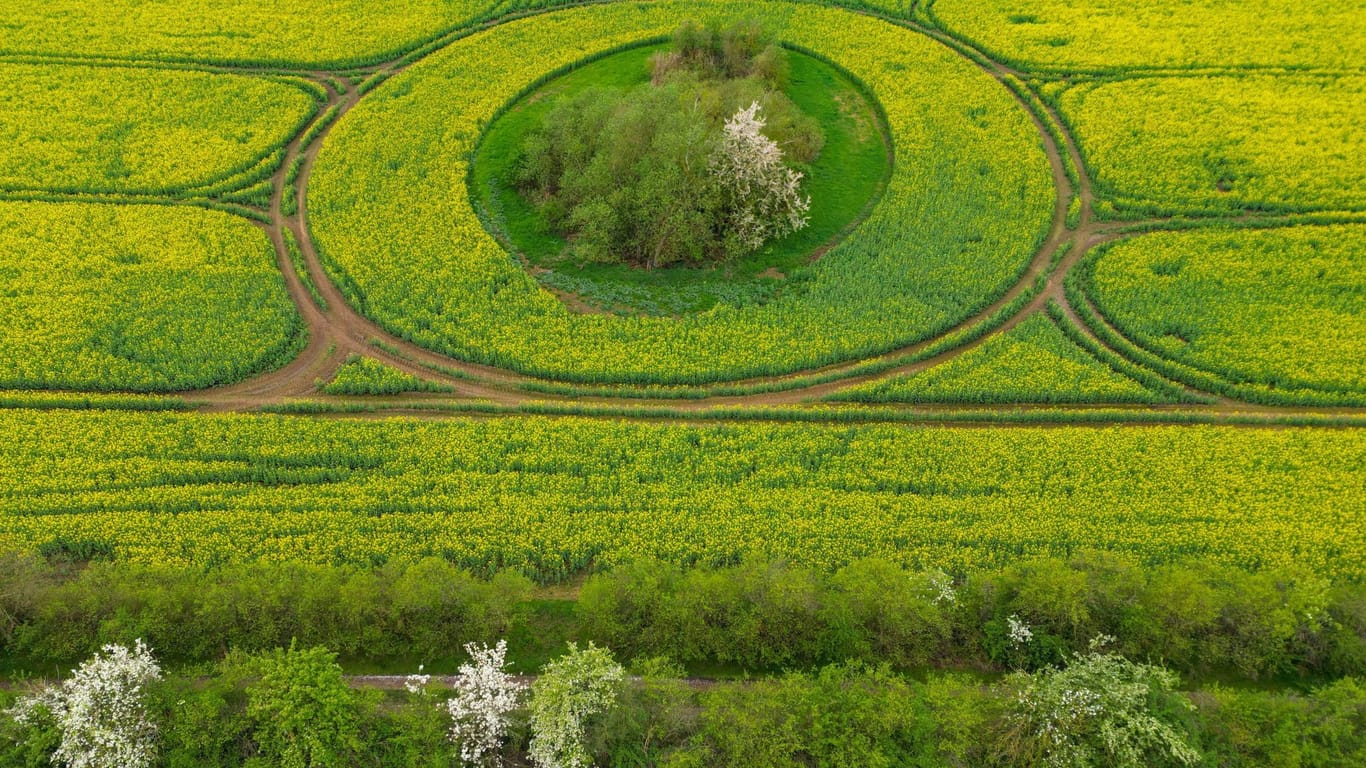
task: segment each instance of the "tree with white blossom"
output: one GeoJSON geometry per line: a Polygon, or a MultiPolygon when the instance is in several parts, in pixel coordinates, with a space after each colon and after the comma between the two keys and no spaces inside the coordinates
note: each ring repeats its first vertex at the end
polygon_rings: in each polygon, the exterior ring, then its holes
{"type": "Polygon", "coordinates": [[[532,687],[530,759],[537,768],[588,768],[593,760],[585,745],[586,727],[590,719],[605,713],[617,704],[620,685],[625,677],[624,669],[614,660],[607,649],[597,647],[591,643],[581,651],[574,643],[569,643],[569,653],[546,665],[532,687]]]}
{"type": "Polygon", "coordinates": [[[720,147],[713,160],[712,171],[726,197],[730,217],[731,231],[745,249],[754,251],[767,242],[808,226],[810,199],[800,193],[801,173],[785,166],[782,148],[761,132],[766,123],[757,100],[724,122],[720,147]]]}
{"type": "Polygon", "coordinates": [[[1011,717],[1013,744],[1018,757],[1028,756],[1030,763],[1066,768],[1103,765],[1121,768],[1144,768],[1157,765],[1188,766],[1200,763],[1200,755],[1189,743],[1178,713],[1194,709],[1192,704],[1175,690],[1179,681],[1174,673],[1162,668],[1134,662],[1102,649],[1114,639],[1103,635],[1092,641],[1089,653],[1075,655],[1064,669],[1046,668],[1034,674],[1017,673],[1010,678],[1017,696],[1011,717]]]}
{"type": "Polygon", "coordinates": [[[470,642],[465,647],[471,661],[461,666],[454,682],[454,695],[446,704],[452,723],[449,736],[459,746],[461,759],[464,764],[474,766],[501,765],[500,749],[508,733],[510,713],[519,706],[525,686],[506,671],[506,640],[501,640],[491,648],[470,642]]]}
{"type": "Polygon", "coordinates": [[[153,765],[157,756],[158,729],[147,714],[146,685],[161,679],[161,669],[146,645],[139,638],[132,648],[110,644],[76,669],[69,680],[18,701],[10,713],[20,724],[29,725],[46,715],[54,720],[61,735],[60,743],[52,757],[53,764],[79,768],[142,768],[153,765]]]}

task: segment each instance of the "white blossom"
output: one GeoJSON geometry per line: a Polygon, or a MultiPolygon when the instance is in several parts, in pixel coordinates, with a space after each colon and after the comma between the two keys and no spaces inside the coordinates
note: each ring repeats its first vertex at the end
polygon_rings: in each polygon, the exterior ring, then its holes
{"type": "Polygon", "coordinates": [[[509,723],[508,715],[519,706],[521,695],[525,686],[506,672],[506,641],[500,640],[494,648],[481,647],[471,642],[464,647],[472,659],[461,667],[454,682],[454,696],[446,704],[452,722],[450,738],[459,745],[461,759],[466,765],[499,764],[498,752],[507,734],[509,723]]]}
{"type": "Polygon", "coordinates": [[[928,584],[932,602],[951,606],[957,603],[957,595],[951,577],[940,569],[927,574],[928,584]]]}
{"type": "Polygon", "coordinates": [[[427,688],[430,683],[431,677],[430,675],[423,674],[424,665],[419,665],[417,674],[407,675],[404,681],[404,687],[407,692],[412,695],[427,695],[427,688]]]}
{"type": "Polygon", "coordinates": [[[591,718],[607,711],[616,704],[619,685],[624,678],[624,669],[614,661],[606,649],[597,648],[591,643],[582,652],[571,642],[568,654],[548,664],[533,686],[531,713],[532,736],[529,753],[532,763],[539,768],[586,768],[591,765],[591,757],[584,745],[586,723],[591,718]]]}
{"type": "Polygon", "coordinates": [[[1033,636],[1032,630],[1027,623],[1022,620],[1017,614],[1013,614],[1007,618],[1008,629],[1007,635],[1012,644],[1016,646],[1024,645],[1032,640],[1033,636]]]}
{"type": "Polygon", "coordinates": [[[74,671],[71,678],[57,686],[48,688],[33,696],[21,698],[9,713],[22,724],[29,724],[45,713],[54,719],[61,734],[60,744],[52,756],[52,764],[80,768],[141,768],[155,764],[157,749],[157,727],[149,718],[146,707],[144,686],[161,678],[161,670],[147,646],[139,638],[132,649],[119,645],[108,645],[74,671]]]}
{"type": "Polygon", "coordinates": [[[757,101],[739,111],[724,123],[721,147],[713,162],[712,171],[730,197],[732,228],[744,246],[756,250],[768,241],[804,227],[808,224],[809,198],[799,194],[802,174],[785,166],[781,148],[761,132],[765,123],[757,101]]]}
{"type": "Polygon", "coordinates": [[[1174,674],[1158,667],[1132,663],[1117,654],[1096,652],[1114,638],[1101,636],[1092,641],[1091,653],[1074,656],[1066,669],[1045,669],[1034,675],[1016,675],[1019,690],[1012,722],[1038,745],[1044,765],[1060,768],[1100,765],[1133,768],[1159,763],[1166,765],[1197,765],[1201,757],[1186,741],[1182,733],[1153,710],[1152,703],[1155,693],[1168,698],[1172,706],[1192,707],[1188,701],[1172,693],[1178,681],[1174,674]]]}

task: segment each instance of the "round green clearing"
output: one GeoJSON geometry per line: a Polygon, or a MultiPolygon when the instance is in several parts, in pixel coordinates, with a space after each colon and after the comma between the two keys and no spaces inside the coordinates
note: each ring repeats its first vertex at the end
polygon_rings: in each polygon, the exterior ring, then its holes
{"type": "Polygon", "coordinates": [[[1216,375],[1235,384],[1260,386],[1283,396],[1321,403],[1324,393],[1358,399],[1366,390],[1366,289],[1361,276],[1366,273],[1366,228],[1357,224],[1268,230],[1171,232],[1147,235],[1113,245],[1095,262],[1088,280],[1096,307],[1129,339],[1155,355],[1216,375]]]}
{"type": "Polygon", "coordinates": [[[661,315],[677,315],[708,310],[719,302],[738,307],[772,298],[788,279],[801,280],[800,272],[851,231],[872,209],[891,172],[891,146],[880,110],[856,81],[833,65],[799,51],[788,51],[790,74],[784,93],[806,114],[820,121],[826,144],[812,163],[798,167],[804,175],[803,190],[812,200],[809,226],[729,265],[646,270],[624,264],[576,264],[562,257],[567,242],[544,223],[543,218],[511,184],[520,150],[556,106],[592,88],[623,90],[649,83],[650,59],[669,45],[662,43],[628,49],[573,69],[520,97],[483,133],[470,175],[470,190],[482,219],[495,236],[528,266],[542,284],[565,297],[570,307],[661,315]]]}
{"type": "Polygon", "coordinates": [[[986,306],[1017,282],[1048,231],[1057,197],[1037,129],[1010,93],[989,75],[939,42],[894,24],[845,10],[805,4],[664,2],[584,6],[516,20],[462,38],[383,83],[342,118],[326,140],[308,190],[310,225],[332,277],[358,309],[400,337],[455,357],[552,379],[580,382],[696,384],[788,373],[878,354],[940,334],[986,306]],[[736,307],[723,304],[681,318],[574,313],[542,286],[484,229],[468,193],[467,176],[479,136],[507,104],[561,68],[666,35],[684,20],[723,22],[758,17],[781,41],[833,61],[867,86],[884,109],[897,160],[883,196],[867,220],[771,301],[736,307]]]}

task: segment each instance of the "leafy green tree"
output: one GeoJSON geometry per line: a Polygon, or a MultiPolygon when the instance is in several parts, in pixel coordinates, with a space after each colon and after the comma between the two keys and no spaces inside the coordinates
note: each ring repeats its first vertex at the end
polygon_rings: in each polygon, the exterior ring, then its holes
{"type": "Polygon", "coordinates": [[[247,686],[247,712],[254,724],[253,736],[262,757],[281,768],[328,768],[353,765],[361,746],[359,701],[344,681],[341,667],[336,663],[335,654],[322,647],[299,649],[293,641],[288,650],[280,649],[251,658],[245,663],[258,677],[247,686]]]}
{"type": "Polygon", "coordinates": [[[547,664],[532,686],[530,759],[539,768],[585,768],[593,762],[586,745],[586,731],[590,722],[616,706],[625,675],[622,667],[614,661],[609,651],[590,644],[581,650],[571,641],[567,654],[547,664]]]}
{"type": "Polygon", "coordinates": [[[675,36],[674,49],[653,59],[653,81],[628,90],[592,89],[551,108],[541,128],[525,140],[515,181],[544,217],[547,225],[569,238],[567,255],[581,262],[628,262],[649,268],[675,264],[701,264],[741,255],[806,224],[807,199],[798,192],[802,174],[786,165],[788,157],[800,163],[814,159],[824,141],[819,125],[801,112],[780,89],[786,70],[785,53],[770,41],[757,24],[743,23],[724,29],[684,25],[675,36]]]}
{"type": "Polygon", "coordinates": [[[1160,667],[1130,662],[1121,656],[1099,650],[1108,638],[1096,638],[1089,653],[1076,655],[1065,668],[1046,668],[1032,674],[1016,673],[1008,680],[1017,702],[1004,743],[1013,764],[1082,768],[1104,765],[1119,768],[1198,765],[1201,754],[1190,744],[1186,715],[1194,707],[1175,690],[1178,680],[1176,674],[1160,667]]]}

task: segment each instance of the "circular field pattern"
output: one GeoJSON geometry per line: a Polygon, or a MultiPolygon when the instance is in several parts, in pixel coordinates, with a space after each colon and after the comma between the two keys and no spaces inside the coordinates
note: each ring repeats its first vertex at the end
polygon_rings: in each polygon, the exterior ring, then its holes
{"type": "Polygon", "coordinates": [[[310,225],[329,272],[357,308],[400,337],[458,358],[566,381],[674,384],[713,382],[795,372],[881,353],[940,334],[988,305],[1019,279],[1048,231],[1056,199],[1050,169],[1036,128],[1009,92],[978,66],[913,30],[851,12],[805,5],[664,3],[586,7],[516,20],[458,40],[383,83],[343,118],[327,139],[309,185],[310,225]],[[668,32],[683,21],[759,17],[782,41],[831,60],[865,84],[885,110],[896,158],[886,194],[867,220],[776,299],[758,306],[723,307],[681,318],[575,314],[539,285],[482,227],[465,189],[469,158],[482,129],[517,95],[569,65],[668,32]]]}
{"type": "Polygon", "coordinates": [[[628,49],[602,58],[547,81],[515,101],[483,133],[470,175],[470,194],[485,225],[546,286],[579,310],[676,316],[705,311],[722,302],[736,307],[767,301],[803,276],[808,266],[850,233],[870,212],[884,190],[892,167],[889,133],[878,108],[859,83],[829,63],[797,51],[785,51],[787,73],[781,91],[801,113],[819,124],[823,145],[818,154],[796,167],[803,175],[802,192],[812,201],[808,227],[722,264],[706,263],[645,269],[626,263],[581,263],[568,252],[569,243],[518,185],[518,172],[528,140],[539,132],[557,109],[596,91],[623,93],[650,87],[653,57],[670,48],[670,43],[655,43],[628,49]]]}

